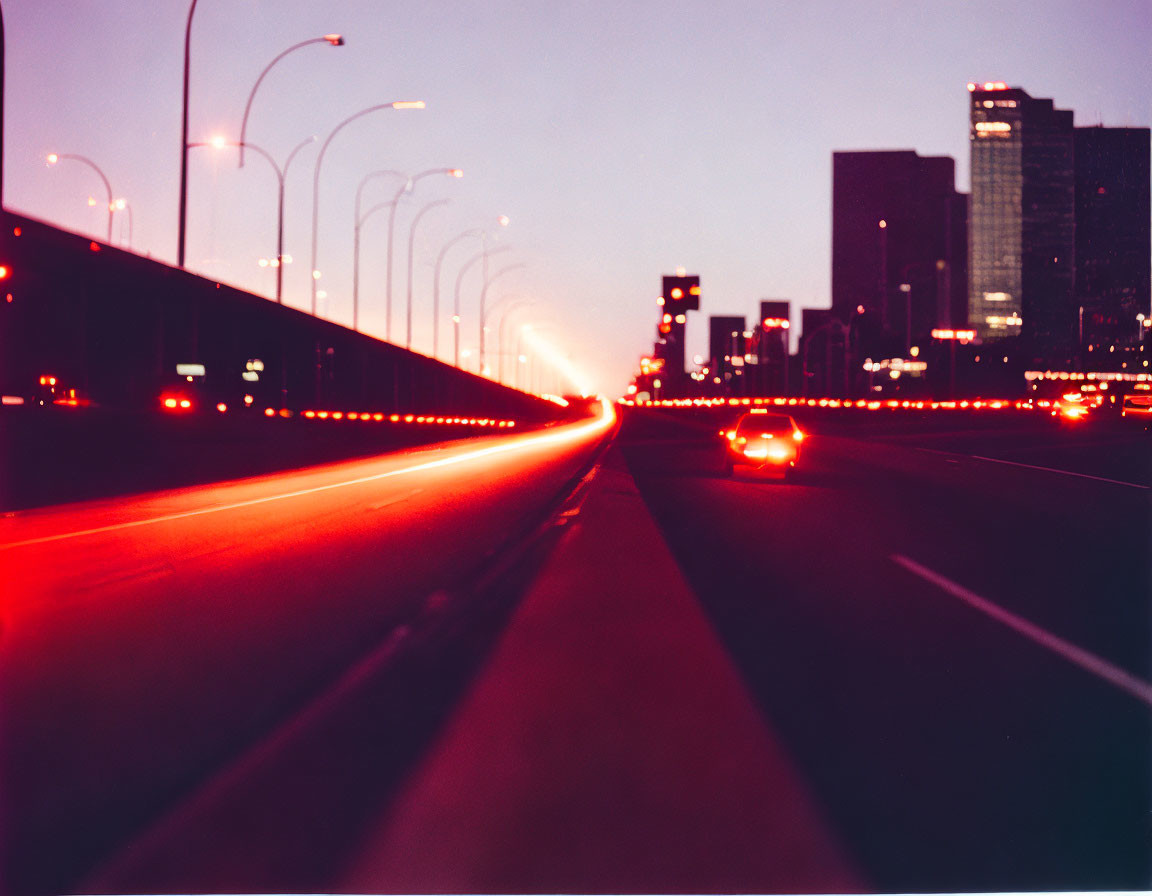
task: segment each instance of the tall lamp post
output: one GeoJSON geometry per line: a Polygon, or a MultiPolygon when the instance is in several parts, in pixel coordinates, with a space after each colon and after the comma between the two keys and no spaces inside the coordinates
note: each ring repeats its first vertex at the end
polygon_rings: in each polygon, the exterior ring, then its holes
{"type": "Polygon", "coordinates": [[[422,217],[428,212],[434,208],[448,204],[449,199],[441,199],[426,204],[414,217],[410,226],[408,249],[407,306],[407,319],[406,348],[410,351],[412,347],[413,289],[414,243],[417,225],[422,217]]]}
{"type": "Polygon", "coordinates": [[[62,154],[52,153],[47,156],[47,163],[50,168],[62,160],[71,160],[83,163],[95,171],[102,181],[106,191],[107,199],[106,205],[107,211],[107,235],[106,242],[111,245],[113,219],[115,204],[111,187],[108,179],[100,168],[91,160],[84,156],[73,154],[62,154]]]}
{"type": "Polygon", "coordinates": [[[389,103],[376,105],[363,109],[340,122],[329,134],[320,149],[314,171],[312,218],[312,242],[311,263],[312,285],[311,312],[315,317],[317,298],[317,283],[320,273],[317,267],[319,181],[324,156],[333,139],[341,130],[354,121],[375,111],[391,109],[397,110],[424,109],[426,105],[423,101],[396,101],[389,103]]]}
{"type": "Polygon", "coordinates": [[[387,203],[380,204],[362,216],[360,211],[363,191],[368,182],[375,178],[386,176],[407,177],[401,172],[390,169],[372,171],[363,177],[357,188],[354,205],[353,280],[354,329],[356,329],[356,311],[358,307],[360,250],[360,234],[361,226],[370,214],[379,208],[385,207],[387,203]]]}
{"type": "Polygon", "coordinates": [[[485,355],[485,307],[487,291],[494,281],[514,270],[526,267],[525,263],[515,263],[499,270],[487,278],[481,290],[479,315],[480,319],[479,338],[479,371],[481,376],[486,376],[485,355]]]}
{"type": "Polygon", "coordinates": [[[439,292],[440,274],[443,261],[448,251],[452,246],[465,239],[472,236],[478,236],[486,240],[486,232],[480,229],[475,228],[460,233],[445,244],[438,255],[434,268],[433,307],[433,357],[438,357],[438,331],[440,311],[439,292]]]}
{"type": "MultiPolygon", "coordinates": [[[[192,24],[198,0],[192,0],[187,14],[184,42],[182,96],[182,110],[178,223],[177,265],[181,269],[185,268],[186,245],[188,167],[188,152],[190,148],[188,136],[190,81],[190,45],[192,24]]],[[[245,123],[255,90],[270,67],[290,52],[310,43],[325,41],[334,46],[344,45],[343,38],[337,34],[331,34],[320,38],[307,41],[292,47],[277,56],[262,73],[249,97],[244,118],[245,123]]],[[[240,144],[243,148],[245,132],[242,126],[240,144]]],[[[243,153],[239,164],[243,166],[243,153]]]]}
{"type": "Polygon", "coordinates": [[[185,266],[186,227],[187,213],[188,123],[190,68],[190,41],[192,22],[198,0],[192,0],[189,9],[186,24],[184,46],[182,100],[182,114],[178,224],[177,265],[182,270],[185,266]]]}
{"type": "Polygon", "coordinates": [[[298,152],[306,146],[315,141],[314,136],[302,142],[292,150],[281,169],[267,151],[251,143],[242,144],[238,141],[228,141],[219,139],[208,142],[197,142],[188,144],[189,149],[207,146],[218,148],[229,146],[248,149],[256,152],[268,161],[277,177],[278,185],[277,234],[276,271],[276,302],[282,304],[282,285],[284,260],[283,249],[283,230],[285,178],[288,167],[298,152]]]}
{"type": "Polygon", "coordinates": [[[358,289],[358,272],[360,229],[367,219],[377,212],[385,208],[391,208],[396,204],[396,200],[387,200],[376,204],[367,211],[357,217],[354,230],[354,279],[353,302],[353,329],[358,331],[358,310],[359,306],[358,289]]]}
{"type": "Polygon", "coordinates": [[[248,97],[243,116],[238,144],[240,149],[238,167],[243,167],[246,136],[246,129],[251,107],[257,91],[269,71],[283,58],[293,52],[309,45],[320,43],[325,43],[334,47],[345,46],[345,41],[341,34],[331,33],[324,36],[303,41],[292,46],[280,53],[266,66],[257,79],[248,97]]]}
{"type": "Polygon", "coordinates": [[[133,220],[132,207],[125,198],[119,198],[114,201],[113,206],[116,211],[126,211],[128,223],[128,247],[131,252],[133,239],[133,220]]]}
{"type": "MultiPolygon", "coordinates": [[[[459,351],[459,338],[461,317],[460,312],[460,289],[464,274],[477,262],[482,260],[486,261],[489,256],[504,251],[510,251],[511,246],[501,246],[490,251],[486,249],[469,259],[459,270],[455,284],[454,299],[453,327],[454,333],[454,366],[459,367],[460,356],[459,351]]],[[[481,316],[481,329],[483,329],[483,321],[481,316]]]]}
{"type": "Polygon", "coordinates": [[[535,305],[533,300],[519,300],[513,302],[502,310],[499,324],[497,328],[497,381],[504,384],[504,355],[506,354],[505,325],[514,311],[535,305]]]}
{"type": "Polygon", "coordinates": [[[397,190],[393,197],[394,204],[391,209],[389,219],[386,258],[386,319],[385,338],[391,342],[392,298],[392,273],[393,239],[396,210],[403,195],[412,191],[416,182],[426,177],[436,174],[445,174],[452,177],[459,178],[463,176],[462,170],[454,168],[436,168],[427,170],[408,178],[404,184],[397,190]]]}

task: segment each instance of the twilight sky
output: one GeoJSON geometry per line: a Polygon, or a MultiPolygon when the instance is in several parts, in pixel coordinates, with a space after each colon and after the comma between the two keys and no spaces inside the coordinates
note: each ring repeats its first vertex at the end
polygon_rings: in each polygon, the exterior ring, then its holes
{"type": "MultiPolygon", "coordinates": [[[[393,339],[403,343],[409,224],[428,201],[451,199],[421,217],[415,240],[415,348],[430,354],[433,263],[444,244],[466,229],[486,227],[507,250],[491,259],[492,270],[523,263],[491,286],[488,301],[535,325],[603,391],[617,395],[654,336],[660,275],[680,265],[701,276],[702,312],[690,316],[688,354],[705,351],[707,314],[755,314],[760,298],[791,298],[798,328],[798,306],[825,307],[830,303],[831,153],[838,149],[908,149],[956,157],[958,188],[968,191],[967,81],[1002,80],[1076,111],[1076,124],[1152,125],[1152,0],[1000,0],[750,2],[746,0],[532,3],[521,0],[456,0],[387,4],[372,0],[199,0],[193,25],[190,139],[237,138],[245,103],[263,67],[288,46],[332,31],[344,34],[347,46],[310,45],[283,58],[263,81],[252,108],[247,137],[279,161],[311,134],[320,139],[299,153],[287,174],[285,301],[299,308],[310,305],[312,180],[318,145],[340,121],[367,107],[396,100],[423,99],[427,110],[375,112],[342,129],[325,155],[320,188],[319,267],[327,317],[351,322],[353,202],[357,186],[370,171],[461,167],[464,179],[424,177],[398,210],[393,262],[393,339]]],[[[89,168],[72,160],[46,167],[47,153],[74,153],[93,159],[132,208],[132,249],[172,263],[176,255],[182,50],[188,0],[6,0],[5,206],[88,236],[105,235],[104,186],[89,168]]],[[[276,179],[268,162],[254,155],[238,170],[234,150],[195,149],[191,155],[188,267],[271,298],[275,275],[257,261],[275,254],[276,179]]],[[[362,231],[361,329],[383,335],[386,210],[368,219],[362,231]]],[[[481,247],[465,239],[446,254],[441,276],[441,355],[450,350],[450,309],[457,272],[481,247]]],[[[463,347],[475,349],[480,277],[478,264],[462,280],[463,347]]],[[[400,181],[379,176],[364,191],[365,210],[391,196],[400,181]]],[[[128,246],[127,214],[119,213],[113,241],[128,246]]]]}

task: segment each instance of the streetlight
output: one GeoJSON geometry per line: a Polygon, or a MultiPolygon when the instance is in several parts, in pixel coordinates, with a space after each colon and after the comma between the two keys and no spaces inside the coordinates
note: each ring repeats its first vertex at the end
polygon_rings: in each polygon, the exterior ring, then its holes
{"type": "MultiPolygon", "coordinates": [[[[434,270],[433,319],[433,356],[438,357],[439,288],[440,274],[442,263],[449,249],[457,243],[471,236],[477,236],[481,238],[482,244],[486,249],[489,236],[488,232],[480,228],[474,228],[460,233],[445,244],[438,255],[434,270]]],[[[457,282],[457,292],[456,309],[454,321],[458,326],[459,320],[459,282],[457,282]]],[[[501,216],[498,220],[501,226],[508,226],[508,216],[501,216]]],[[[458,355],[456,361],[458,367],[458,355]]]]}
{"type": "Polygon", "coordinates": [[[119,198],[114,201],[113,206],[116,211],[126,211],[128,219],[128,249],[132,250],[133,234],[133,218],[131,206],[125,198],[119,198]]]}
{"type": "Polygon", "coordinates": [[[479,315],[480,319],[479,346],[479,373],[485,377],[485,306],[487,291],[493,282],[502,276],[514,270],[526,267],[525,263],[516,263],[503,268],[487,278],[481,290],[479,315]]]}
{"type": "MultiPolygon", "coordinates": [[[[182,270],[185,266],[186,231],[187,213],[187,176],[189,143],[188,138],[191,27],[198,0],[192,0],[188,12],[185,32],[183,66],[180,182],[179,189],[177,265],[182,270]]],[[[335,46],[343,45],[343,37],[333,34],[320,39],[325,40],[335,46]]],[[[294,47],[280,55],[283,55],[298,47],[294,47]]],[[[241,146],[245,134],[241,132],[241,146]]],[[[282,58],[277,57],[272,64],[282,58]]],[[[250,106],[252,97],[248,100],[250,106]]],[[[246,108],[245,121],[247,116],[246,108]]]]}
{"type": "Polygon", "coordinates": [[[52,153],[47,156],[47,166],[52,167],[61,160],[71,160],[81,162],[94,170],[103,182],[107,195],[107,201],[106,205],[108,213],[106,242],[110,245],[112,241],[112,232],[113,216],[115,209],[115,204],[111,187],[109,182],[103,171],[91,160],[84,156],[73,154],[62,154],[52,153]]]}
{"type": "Polygon", "coordinates": [[[904,293],[906,309],[906,338],[905,357],[907,357],[912,344],[912,327],[911,297],[912,287],[910,283],[903,282],[899,286],[900,293],[904,293]]]}
{"type": "Polygon", "coordinates": [[[390,212],[388,230],[386,258],[386,339],[391,342],[392,296],[392,261],[395,214],[400,200],[404,193],[412,191],[416,182],[428,176],[435,174],[445,174],[452,177],[459,178],[463,176],[462,170],[457,168],[436,168],[424,171],[414,176],[407,178],[406,182],[397,190],[393,197],[394,204],[390,212]]]}
{"type": "Polygon", "coordinates": [[[321,147],[314,170],[313,202],[312,211],[312,245],[311,260],[312,282],[312,295],[311,310],[314,317],[316,314],[318,269],[317,264],[318,220],[319,181],[323,159],[327,149],[336,135],[346,126],[356,120],[375,111],[391,109],[398,110],[425,109],[426,105],[423,101],[399,101],[371,106],[356,113],[340,122],[328,135],[321,147]]]}
{"type": "Polygon", "coordinates": [[[185,266],[186,222],[187,214],[187,176],[188,154],[188,122],[190,67],[190,41],[192,21],[198,0],[192,0],[189,9],[186,24],[184,47],[182,102],[181,154],[178,221],[177,266],[183,270],[185,266]]]}
{"type": "Polygon", "coordinates": [[[359,257],[360,230],[363,224],[375,213],[385,208],[391,208],[396,204],[396,200],[387,200],[376,204],[362,215],[358,215],[354,229],[354,266],[353,311],[353,329],[358,331],[358,313],[359,301],[358,297],[359,257]]]}
{"type": "MultiPolygon", "coordinates": [[[[459,335],[461,318],[460,313],[460,289],[463,277],[469,268],[477,262],[482,260],[486,261],[489,256],[501,252],[510,250],[511,246],[502,246],[490,251],[486,248],[466,262],[459,270],[455,285],[453,322],[454,334],[454,366],[459,367],[460,354],[459,349],[459,335]]],[[[483,326],[483,320],[481,315],[481,329],[483,326]]]]}
{"type": "Polygon", "coordinates": [[[360,230],[363,223],[372,212],[387,205],[387,203],[379,204],[362,216],[360,212],[363,191],[368,182],[375,178],[383,176],[393,176],[407,178],[404,173],[394,170],[389,169],[372,171],[363,177],[358,186],[355,194],[354,213],[353,282],[354,328],[356,330],[356,310],[358,306],[359,278],[360,246],[360,230]]]}
{"type": "Polygon", "coordinates": [[[407,305],[407,319],[406,348],[411,351],[412,343],[413,290],[414,243],[416,228],[419,221],[426,213],[436,207],[448,204],[449,199],[441,199],[426,204],[414,217],[410,226],[408,252],[407,305]]]}
{"type": "Polygon", "coordinates": [[[230,146],[249,149],[256,152],[268,161],[277,177],[278,185],[277,234],[276,271],[276,302],[282,304],[282,285],[284,261],[283,246],[283,227],[285,178],[289,165],[298,152],[316,139],[314,135],[302,142],[291,151],[282,168],[278,166],[273,158],[267,151],[252,143],[243,144],[238,141],[229,141],[219,138],[206,142],[188,143],[188,148],[211,146],[215,148],[230,146]]]}
{"type": "MultiPolygon", "coordinates": [[[[505,351],[504,327],[507,321],[514,311],[525,307],[529,307],[536,304],[533,300],[522,299],[514,302],[503,309],[497,329],[497,378],[498,382],[504,383],[503,366],[505,351]]],[[[490,312],[495,310],[495,306],[490,312]]]]}
{"type": "Polygon", "coordinates": [[[345,41],[341,34],[331,33],[318,38],[309,39],[296,44],[283,51],[268,64],[258,77],[251,91],[246,104],[243,116],[238,144],[240,148],[238,166],[243,168],[246,136],[246,127],[250,111],[255,95],[263,80],[273,66],[290,53],[309,45],[319,43],[325,43],[334,47],[345,46],[345,41]]]}

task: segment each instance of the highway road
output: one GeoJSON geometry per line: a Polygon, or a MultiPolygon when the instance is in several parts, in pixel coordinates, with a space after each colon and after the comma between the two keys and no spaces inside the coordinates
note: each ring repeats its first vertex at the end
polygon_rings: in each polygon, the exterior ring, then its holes
{"type": "Polygon", "coordinates": [[[734,411],[627,410],[610,459],[593,477],[584,475],[608,431],[607,419],[206,486],[0,516],[0,780],[3,784],[2,888],[8,892],[408,891],[439,880],[445,890],[890,892],[1145,889],[1152,885],[1152,650],[1152,458],[1146,432],[1104,424],[1068,429],[1047,418],[805,413],[801,476],[795,481],[723,476],[717,430],[734,411]],[[594,493],[581,511],[564,500],[574,489],[594,493]]]}
{"type": "Polygon", "coordinates": [[[920,429],[877,422],[838,427],[812,417],[797,482],[723,476],[716,432],[725,415],[636,410],[626,420],[620,443],[648,507],[767,719],[818,800],[825,818],[870,886],[888,892],[1143,889],[1152,885],[1152,653],[1150,645],[1152,447],[1144,431],[1104,425],[1069,431],[1047,417],[1001,429],[962,417],[920,429]]]}
{"type": "MultiPolygon", "coordinates": [[[[607,415],[580,423],[206,486],[0,516],[0,582],[3,586],[0,650],[0,754],[4,825],[0,890],[19,893],[72,891],[124,846],[239,770],[257,765],[271,743],[336,692],[374,674],[395,652],[399,641],[417,636],[429,618],[446,615],[492,563],[551,515],[589,464],[613,419],[607,415]]],[[[451,693],[452,644],[438,648],[451,655],[422,680],[419,704],[399,722],[384,712],[345,737],[353,743],[366,727],[396,725],[396,755],[371,757],[375,765],[402,764],[451,693]]],[[[372,805],[380,796],[356,779],[349,756],[339,817],[322,826],[329,839],[298,850],[303,866],[283,869],[280,879],[321,885],[325,863],[349,843],[358,799],[372,805]]],[[[285,816],[278,839],[280,862],[299,818],[285,816]]],[[[254,878],[233,877],[232,888],[267,889],[254,878]]],[[[302,796],[295,804],[314,815],[322,804],[302,796]]]]}

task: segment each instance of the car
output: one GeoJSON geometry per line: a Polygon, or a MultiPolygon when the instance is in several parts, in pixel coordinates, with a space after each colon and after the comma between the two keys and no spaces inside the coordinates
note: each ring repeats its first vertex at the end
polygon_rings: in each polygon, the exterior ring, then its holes
{"type": "Polygon", "coordinates": [[[771,413],[765,409],[753,409],[741,415],[732,428],[722,431],[725,441],[725,472],[730,476],[737,466],[763,471],[775,471],[787,478],[795,471],[800,455],[800,447],[805,435],[789,415],[771,413]]]}
{"type": "Polygon", "coordinates": [[[1139,390],[1123,397],[1121,416],[1144,422],[1146,426],[1152,424],[1152,391],[1146,388],[1140,389],[1147,384],[1139,384],[1135,387],[1139,390]]]}

